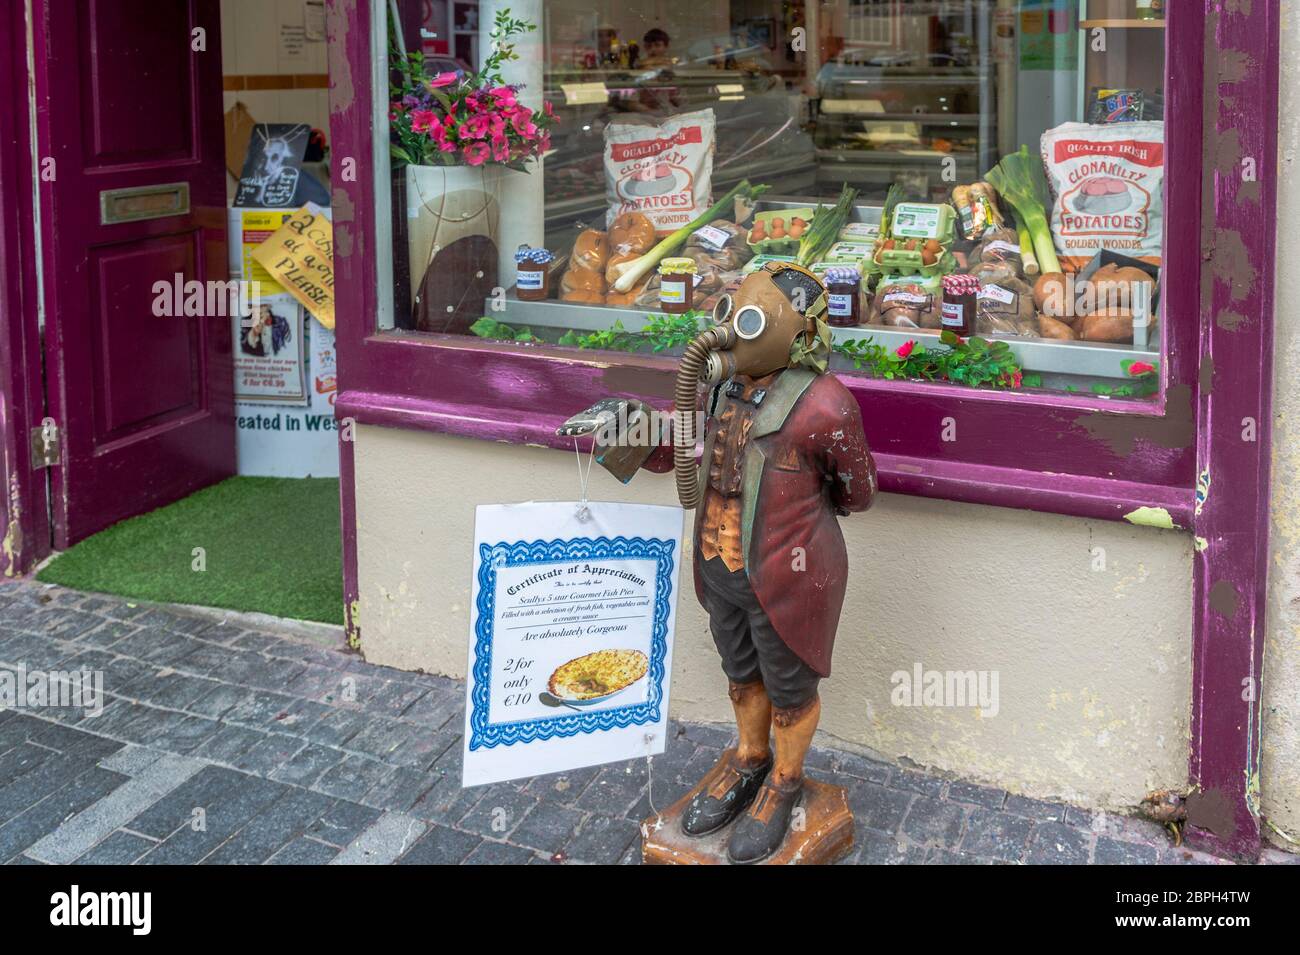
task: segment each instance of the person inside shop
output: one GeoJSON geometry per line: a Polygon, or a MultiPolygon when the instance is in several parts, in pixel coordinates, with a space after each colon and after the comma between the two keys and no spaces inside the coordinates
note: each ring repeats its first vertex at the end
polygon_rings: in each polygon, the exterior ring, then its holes
{"type": "Polygon", "coordinates": [[[636,68],[646,71],[638,78],[636,92],[632,94],[620,93],[614,101],[615,108],[623,111],[669,115],[680,110],[684,103],[680,89],[676,86],[672,69],[676,60],[668,55],[670,39],[666,31],[655,27],[644,35],[641,50],[643,54],[636,68]]]}
{"type": "Polygon", "coordinates": [[[643,56],[638,65],[645,68],[673,66],[676,60],[669,55],[670,38],[667,32],[659,28],[653,28],[644,35],[642,43],[643,56]]]}

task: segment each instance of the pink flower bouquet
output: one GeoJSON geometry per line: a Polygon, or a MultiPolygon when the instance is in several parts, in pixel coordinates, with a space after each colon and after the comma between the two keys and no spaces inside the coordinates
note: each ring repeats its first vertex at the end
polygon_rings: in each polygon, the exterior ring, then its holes
{"type": "Polygon", "coordinates": [[[550,148],[549,127],[557,120],[549,102],[538,112],[519,102],[520,86],[504,83],[500,74],[501,63],[518,58],[510,39],[535,29],[535,25],[511,18],[507,9],[498,13],[494,25],[495,47],[477,72],[456,71],[427,74],[421,53],[391,52],[391,60],[399,78],[391,86],[390,112],[391,152],[395,165],[481,165],[493,163],[524,170],[528,160],[544,155],[550,148]]]}

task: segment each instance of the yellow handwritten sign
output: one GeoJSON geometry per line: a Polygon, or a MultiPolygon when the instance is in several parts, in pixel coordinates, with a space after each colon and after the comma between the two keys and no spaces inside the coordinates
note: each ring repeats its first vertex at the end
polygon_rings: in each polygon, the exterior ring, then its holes
{"type": "Polygon", "coordinates": [[[319,207],[311,202],[294,214],[264,242],[252,251],[252,255],[288,293],[292,295],[326,328],[334,330],[335,320],[332,224],[319,207]]]}

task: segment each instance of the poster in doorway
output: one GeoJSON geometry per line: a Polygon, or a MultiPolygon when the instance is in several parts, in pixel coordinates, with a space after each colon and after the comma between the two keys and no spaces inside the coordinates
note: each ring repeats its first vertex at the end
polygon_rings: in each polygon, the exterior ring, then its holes
{"type": "Polygon", "coordinates": [[[264,402],[288,405],[306,405],[309,399],[305,379],[305,340],[303,332],[303,310],[293,297],[284,292],[263,297],[252,306],[251,314],[236,316],[234,329],[235,399],[244,402],[264,402]]]}
{"type": "Polygon", "coordinates": [[[258,123],[253,129],[234,203],[235,207],[298,208],[311,201],[326,206],[330,201],[328,190],[308,172],[304,172],[301,167],[307,152],[312,129],[308,124],[272,124],[258,123]]]}

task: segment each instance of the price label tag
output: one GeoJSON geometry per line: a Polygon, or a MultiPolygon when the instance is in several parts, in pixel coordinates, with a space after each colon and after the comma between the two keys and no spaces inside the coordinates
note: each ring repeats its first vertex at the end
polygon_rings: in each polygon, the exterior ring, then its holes
{"type": "Polygon", "coordinates": [[[705,225],[693,233],[693,238],[697,240],[699,244],[715,251],[722,251],[731,237],[730,233],[713,226],[705,225]]]}

